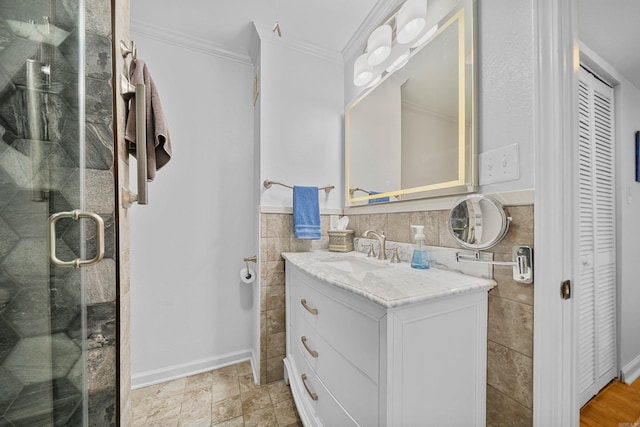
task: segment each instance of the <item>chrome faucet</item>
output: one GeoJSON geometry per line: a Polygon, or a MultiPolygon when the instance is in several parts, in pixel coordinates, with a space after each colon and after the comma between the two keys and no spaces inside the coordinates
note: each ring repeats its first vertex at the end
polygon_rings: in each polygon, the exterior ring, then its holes
{"type": "Polygon", "coordinates": [[[386,254],[386,237],[383,232],[377,232],[373,230],[368,230],[363,233],[363,237],[369,238],[369,234],[373,235],[374,236],[379,240],[380,246],[379,253],[377,258],[380,260],[385,260],[387,259],[386,254]]]}

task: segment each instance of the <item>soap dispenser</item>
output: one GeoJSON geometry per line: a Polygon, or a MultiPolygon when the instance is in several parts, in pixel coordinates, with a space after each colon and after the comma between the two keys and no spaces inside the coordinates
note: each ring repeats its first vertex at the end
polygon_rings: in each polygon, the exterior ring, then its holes
{"type": "Polygon", "coordinates": [[[415,247],[412,258],[411,265],[412,268],[423,269],[429,269],[429,264],[427,254],[424,244],[425,236],[423,232],[424,226],[420,225],[411,225],[411,228],[416,230],[415,239],[415,247]]]}

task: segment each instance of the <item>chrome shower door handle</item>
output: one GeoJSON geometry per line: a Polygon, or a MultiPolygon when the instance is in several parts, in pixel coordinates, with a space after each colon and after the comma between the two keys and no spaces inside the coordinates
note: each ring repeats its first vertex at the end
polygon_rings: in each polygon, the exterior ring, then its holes
{"type": "Polygon", "coordinates": [[[104,220],[97,214],[78,210],[74,210],[69,212],[61,212],[54,214],[49,217],[48,239],[49,247],[49,257],[53,264],[57,266],[66,268],[70,267],[77,268],[84,267],[96,264],[102,260],[104,256],[104,220]],[[57,258],[56,251],[56,229],[55,231],[56,222],[63,218],[68,218],[76,220],[84,218],[92,219],[96,224],[96,254],[94,258],[90,259],[77,259],[70,261],[63,261],[57,258]]]}

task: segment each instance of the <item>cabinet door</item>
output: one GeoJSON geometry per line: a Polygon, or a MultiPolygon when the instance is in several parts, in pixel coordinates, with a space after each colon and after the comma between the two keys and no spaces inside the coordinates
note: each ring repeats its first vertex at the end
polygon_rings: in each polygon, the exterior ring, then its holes
{"type": "Polygon", "coordinates": [[[486,414],[486,352],[487,292],[467,294],[427,304],[422,304],[393,312],[392,375],[389,388],[394,397],[389,403],[392,408],[392,426],[451,426],[484,426],[486,414]]]}

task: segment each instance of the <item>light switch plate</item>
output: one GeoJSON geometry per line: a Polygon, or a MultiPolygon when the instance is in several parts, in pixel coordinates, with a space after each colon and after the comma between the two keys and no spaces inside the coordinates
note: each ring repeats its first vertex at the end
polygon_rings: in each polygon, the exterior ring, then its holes
{"type": "Polygon", "coordinates": [[[479,184],[484,185],[516,180],[520,178],[519,149],[519,144],[513,144],[508,146],[485,152],[479,154],[479,184]]]}

